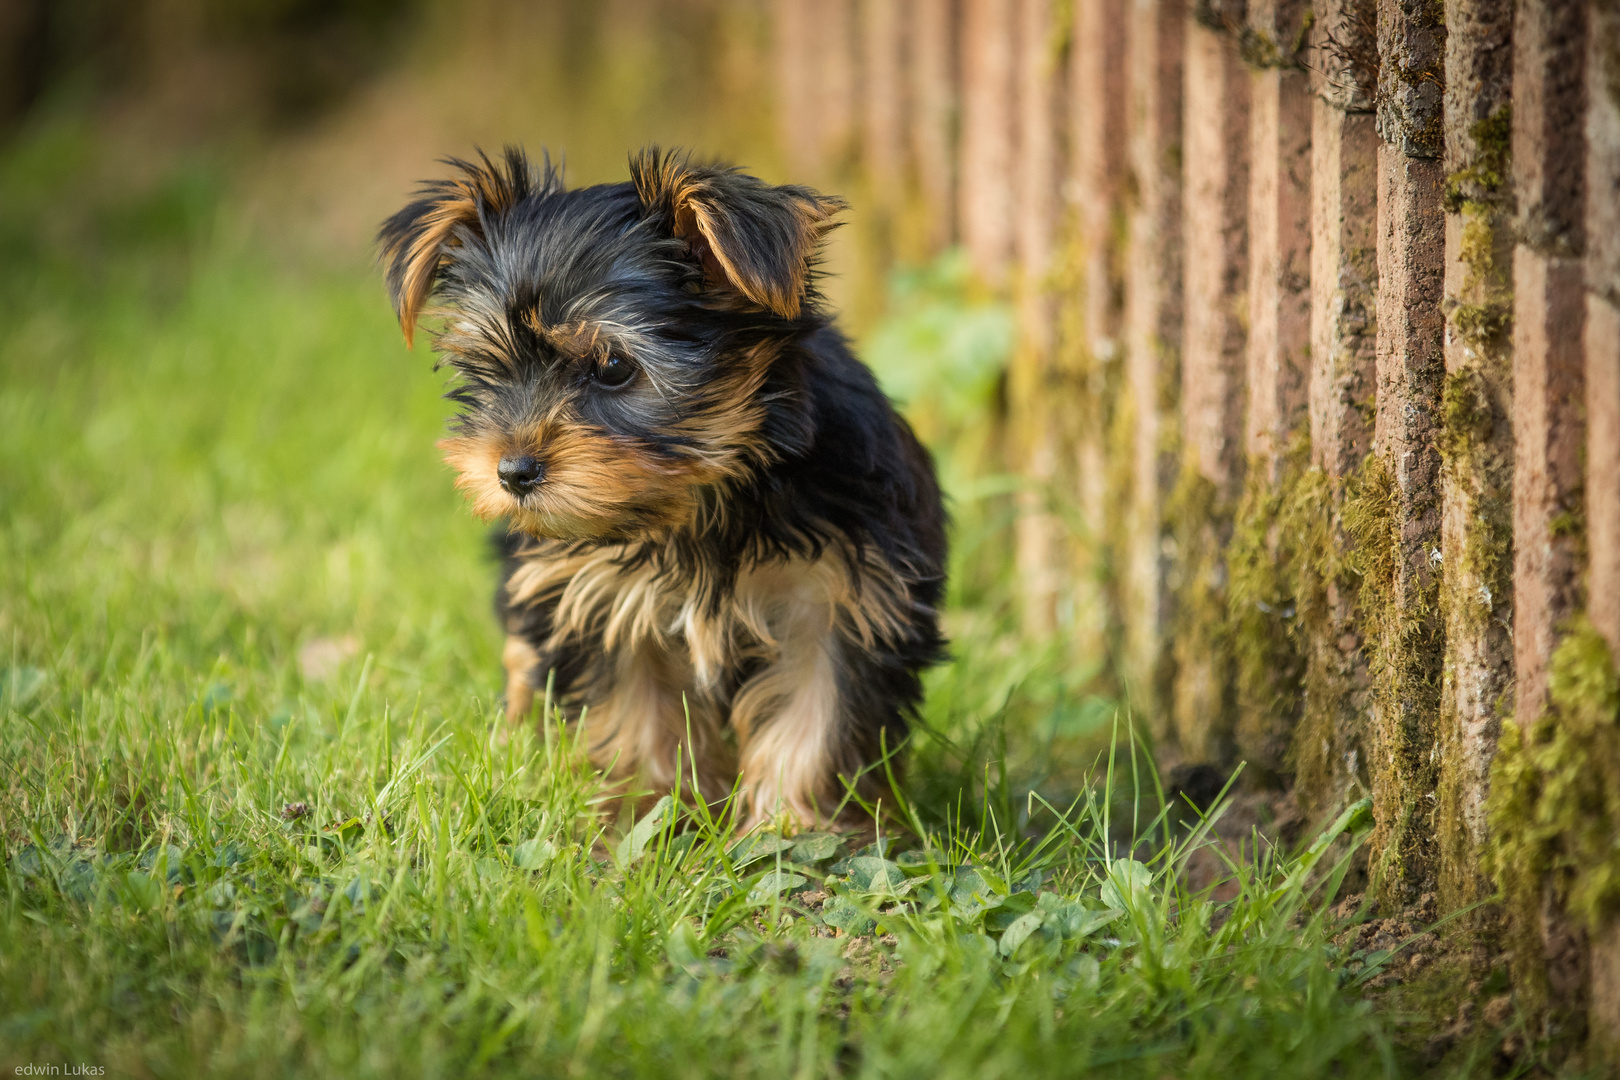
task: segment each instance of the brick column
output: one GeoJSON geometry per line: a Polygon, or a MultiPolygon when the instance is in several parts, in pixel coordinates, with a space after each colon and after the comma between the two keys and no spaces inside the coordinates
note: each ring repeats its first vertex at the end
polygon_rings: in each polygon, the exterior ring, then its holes
{"type": "Polygon", "coordinates": [[[776,0],[774,11],[774,45],[781,140],[790,167],[802,177],[824,177],[830,167],[841,166],[856,146],[856,38],[853,0],[776,0]]]}
{"type": "MultiPolygon", "coordinates": [[[[1061,629],[1076,657],[1090,665],[1109,655],[1114,606],[1105,581],[1110,552],[1118,540],[1118,516],[1108,494],[1111,466],[1107,435],[1114,397],[1106,366],[1111,357],[1095,350],[1090,315],[1101,296],[1104,311],[1115,293],[1106,246],[1099,247],[1098,218],[1106,224],[1115,208],[1108,168],[1123,155],[1119,136],[1122,87],[1104,74],[1123,65],[1117,44],[1124,31],[1120,0],[1085,0],[1070,12],[1066,69],[1055,43],[1063,29],[1054,22],[1060,7],[1045,0],[1024,0],[1021,24],[1022,86],[1029,159],[1039,170],[1024,176],[1034,214],[1020,214],[1026,236],[1022,242],[1039,277],[1026,270],[1023,309],[1043,335],[1028,334],[1029,344],[1047,355],[1041,386],[1031,388],[1043,442],[1032,461],[1038,483],[1078,509],[1080,532],[1050,513],[1021,519],[1021,553],[1044,547],[1057,586],[1050,603],[1026,609],[1026,626],[1034,631],[1061,629]]],[[[1038,580],[1026,572],[1026,585],[1038,580]]]]}
{"type": "Polygon", "coordinates": [[[1111,653],[1110,625],[1117,625],[1124,589],[1108,570],[1123,549],[1127,528],[1128,436],[1114,426],[1131,423],[1119,386],[1119,302],[1116,215],[1120,213],[1119,182],[1124,166],[1124,0],[1077,0],[1071,21],[1067,102],[1068,166],[1063,186],[1069,208],[1065,222],[1069,244],[1059,267],[1064,294],[1061,309],[1059,359],[1063,376],[1080,400],[1066,423],[1072,449],[1071,471],[1090,538],[1076,569],[1074,623],[1071,636],[1075,657],[1084,664],[1111,653]]]}
{"type": "Polygon", "coordinates": [[[1586,377],[1588,546],[1590,551],[1589,612],[1595,627],[1606,636],[1614,653],[1620,657],[1620,95],[1613,89],[1620,85],[1620,53],[1603,45],[1620,41],[1620,10],[1612,4],[1592,3],[1588,32],[1586,241],[1587,247],[1586,377]]]}
{"type": "MultiPolygon", "coordinates": [[[[1350,544],[1341,515],[1347,478],[1354,474],[1370,450],[1375,399],[1377,152],[1372,58],[1376,58],[1375,0],[1330,0],[1319,13],[1313,28],[1311,64],[1314,98],[1312,110],[1311,358],[1308,399],[1313,464],[1326,474],[1330,496],[1331,543],[1341,552],[1350,544]]],[[[1368,760],[1363,735],[1368,675],[1356,605],[1359,580],[1352,574],[1326,574],[1322,583],[1320,622],[1307,627],[1303,730],[1295,739],[1296,797],[1309,818],[1326,814],[1365,788],[1368,760]]]]}
{"type": "Polygon", "coordinates": [[[1583,292],[1585,123],[1584,118],[1585,6],[1577,0],[1550,0],[1546,3],[1519,5],[1514,30],[1513,178],[1518,201],[1520,241],[1514,253],[1514,333],[1515,439],[1514,506],[1515,566],[1514,656],[1517,680],[1516,717],[1524,725],[1539,717],[1547,702],[1547,666],[1563,622],[1579,605],[1581,486],[1582,482],[1584,370],[1581,340],[1586,306],[1583,292]]]}
{"type": "Polygon", "coordinates": [[[1071,162],[1070,177],[1085,290],[1081,314],[1088,352],[1106,361],[1116,355],[1121,313],[1120,255],[1115,238],[1116,215],[1120,213],[1120,185],[1126,166],[1125,60],[1128,0],[1075,0],[1070,65],[1071,162]]]}
{"type": "Polygon", "coordinates": [[[906,121],[905,69],[902,0],[862,0],[860,7],[860,58],[861,62],[862,162],[875,199],[888,206],[900,200],[906,121]]]}
{"type": "Polygon", "coordinates": [[[812,37],[815,5],[812,0],[776,0],[772,19],[774,55],[776,106],[780,140],[788,166],[800,175],[813,173],[820,165],[818,153],[821,135],[814,85],[819,73],[812,37]]]}
{"type": "Polygon", "coordinates": [[[1487,837],[1485,807],[1490,769],[1500,732],[1499,700],[1512,683],[1512,549],[1513,395],[1510,323],[1513,283],[1512,192],[1508,164],[1512,70],[1512,0],[1450,0],[1446,8],[1444,164],[1447,175],[1445,241],[1445,408],[1440,443],[1443,453],[1442,592],[1446,647],[1440,711],[1439,902],[1444,911],[1465,907],[1493,891],[1479,871],[1487,837]]]}
{"type": "Polygon", "coordinates": [[[1164,529],[1164,502],[1173,485],[1180,458],[1177,452],[1182,298],[1182,103],[1185,18],[1182,0],[1131,0],[1126,14],[1127,168],[1131,183],[1126,200],[1127,230],[1123,285],[1124,401],[1133,421],[1130,449],[1132,476],[1128,526],[1119,561],[1124,579],[1124,660],[1130,695],[1139,713],[1150,717],[1156,740],[1169,743],[1167,684],[1170,593],[1166,586],[1171,538],[1164,529]]]}
{"type": "MultiPolygon", "coordinates": [[[[1613,44],[1620,41],[1620,7],[1596,0],[1589,5],[1587,72],[1586,244],[1587,248],[1585,348],[1587,443],[1586,515],[1589,553],[1588,608],[1593,626],[1607,638],[1612,656],[1620,657],[1620,92],[1620,53],[1613,44]]],[[[1613,919],[1592,934],[1591,1031],[1602,1058],[1612,1063],[1620,1059],[1620,920],[1613,919]]]]}
{"type": "Polygon", "coordinates": [[[1223,639],[1225,569],[1223,551],[1231,536],[1231,513],[1242,485],[1244,465],[1243,412],[1246,339],[1241,299],[1248,286],[1249,76],[1232,37],[1195,18],[1187,20],[1185,75],[1185,307],[1181,399],[1184,428],[1184,463],[1171,513],[1175,519],[1180,581],[1175,649],[1177,668],[1174,707],[1175,732],[1186,760],[1223,762],[1230,757],[1234,709],[1229,644],[1223,639]]]}
{"type": "Polygon", "coordinates": [[[1250,780],[1285,787],[1292,769],[1289,748],[1300,714],[1304,655],[1294,632],[1300,609],[1289,583],[1297,553],[1293,531],[1279,527],[1277,516],[1287,486],[1300,481],[1299,470],[1288,470],[1285,452],[1305,417],[1310,309],[1311,93],[1302,60],[1305,6],[1296,0],[1257,0],[1248,6],[1245,55],[1251,66],[1248,317],[1244,451],[1248,460],[1245,490],[1237,512],[1231,556],[1232,593],[1228,605],[1229,636],[1239,645],[1236,661],[1236,749],[1253,770],[1250,780]]]}
{"type": "Polygon", "coordinates": [[[1243,472],[1242,412],[1246,338],[1243,314],[1236,307],[1248,285],[1249,77],[1230,36],[1189,19],[1187,31],[1184,152],[1189,163],[1185,191],[1185,312],[1182,402],[1188,462],[1215,487],[1220,498],[1230,501],[1239,493],[1243,472]]]}
{"type": "Polygon", "coordinates": [[[958,87],[959,81],[957,27],[954,5],[945,0],[912,0],[904,28],[909,47],[909,136],[917,189],[929,223],[929,245],[937,252],[958,239],[956,193],[957,161],[953,137],[958,119],[958,87]]]}
{"type": "Polygon", "coordinates": [[[961,37],[962,67],[959,211],[962,237],[977,271],[993,284],[1005,284],[1013,255],[1015,143],[1014,0],[963,0],[961,37]]]}
{"type": "MultiPolygon", "coordinates": [[[[1013,29],[1016,59],[1015,212],[1016,297],[1019,317],[1020,338],[1009,375],[1009,396],[1014,423],[1009,434],[1027,487],[1020,492],[1016,539],[1025,631],[1035,637],[1049,636],[1059,628],[1060,608],[1071,612],[1076,602],[1068,529],[1048,505],[1053,498],[1068,500],[1071,474],[1060,465],[1067,452],[1061,424],[1063,417],[1085,408],[1072,387],[1058,385],[1053,368],[1054,314],[1050,280],[1057,243],[1060,173],[1057,58],[1050,46],[1053,19],[1052,0],[1015,0],[1013,29]]],[[[1084,597],[1090,609],[1099,608],[1095,597],[1084,597]]]]}
{"type": "Polygon", "coordinates": [[[1368,558],[1379,569],[1369,607],[1374,703],[1369,761],[1377,824],[1372,846],[1386,902],[1408,902],[1432,884],[1434,867],[1435,740],[1444,631],[1437,614],[1440,554],[1440,458],[1436,440],[1444,366],[1442,316],[1444,245],[1441,150],[1441,89],[1434,74],[1442,69],[1445,32],[1438,10],[1427,0],[1380,0],[1378,10],[1380,69],[1376,108],[1379,133],[1377,395],[1375,446],[1382,464],[1368,480],[1375,492],[1367,505],[1383,520],[1375,535],[1367,535],[1368,558]]]}
{"type": "MultiPolygon", "coordinates": [[[[1274,459],[1305,417],[1310,339],[1311,166],[1312,100],[1307,73],[1281,43],[1262,57],[1269,64],[1251,74],[1251,143],[1249,317],[1247,349],[1248,413],[1246,443],[1249,456],[1268,462],[1268,479],[1275,482],[1274,459]]],[[[1250,6],[1250,29],[1260,40],[1290,44],[1301,39],[1305,6],[1296,0],[1271,1],[1250,6]]]]}
{"type": "MultiPolygon", "coordinates": [[[[1551,0],[1541,4],[1518,4],[1514,22],[1512,171],[1518,210],[1513,269],[1514,478],[1513,483],[1515,720],[1525,730],[1543,716],[1548,703],[1548,666],[1568,617],[1581,606],[1585,375],[1582,341],[1586,310],[1582,259],[1585,239],[1585,3],[1581,0],[1551,0]]],[[[1585,927],[1563,910],[1557,891],[1562,874],[1549,875],[1540,919],[1548,1001],[1561,1010],[1586,1004],[1589,974],[1585,927]]]]}

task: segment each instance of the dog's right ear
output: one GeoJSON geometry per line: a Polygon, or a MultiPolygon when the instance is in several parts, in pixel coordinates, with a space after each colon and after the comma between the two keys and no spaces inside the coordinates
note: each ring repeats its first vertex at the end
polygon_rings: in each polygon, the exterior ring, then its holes
{"type": "Polygon", "coordinates": [[[521,149],[507,147],[500,162],[493,162],[479,150],[477,163],[447,158],[445,162],[458,170],[458,177],[424,183],[416,192],[420,197],[383,223],[377,238],[393,306],[399,319],[408,347],[412,344],[417,318],[439,281],[441,271],[454,257],[454,250],[470,242],[483,242],[488,222],[531,193],[560,185],[561,179],[546,157],[539,177],[521,149]]]}
{"type": "Polygon", "coordinates": [[[818,249],[844,205],[842,200],[793,185],[773,186],[727,165],[693,165],[687,156],[650,147],[631,157],[631,180],[647,216],[669,234],[684,241],[702,268],[707,287],[770,311],[783,319],[798,319],[810,287],[818,249]]]}

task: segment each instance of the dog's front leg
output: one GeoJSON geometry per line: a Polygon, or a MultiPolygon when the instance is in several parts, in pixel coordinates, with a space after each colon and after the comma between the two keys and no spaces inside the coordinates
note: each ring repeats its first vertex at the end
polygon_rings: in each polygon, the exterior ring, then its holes
{"type": "Polygon", "coordinates": [[[731,722],[738,738],[745,829],[784,817],[804,828],[832,822],[842,801],[837,764],[844,757],[840,669],[844,647],[834,626],[830,608],[799,610],[780,630],[770,663],[741,687],[732,702],[731,722]]]}
{"type": "Polygon", "coordinates": [[[645,640],[622,648],[606,660],[611,675],[600,694],[591,696],[583,716],[584,733],[593,763],[603,770],[612,785],[625,794],[639,790],[653,798],[674,791],[678,780],[683,793],[691,794],[695,771],[700,795],[710,803],[726,797],[733,774],[728,750],[719,733],[715,710],[707,698],[685,689],[691,685],[688,665],[657,643],[645,640]]]}

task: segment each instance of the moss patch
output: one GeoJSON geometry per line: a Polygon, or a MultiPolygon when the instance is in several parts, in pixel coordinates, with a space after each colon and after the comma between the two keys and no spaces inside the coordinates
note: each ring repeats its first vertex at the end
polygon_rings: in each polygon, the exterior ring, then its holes
{"type": "Polygon", "coordinates": [[[1461,627],[1478,632],[1510,594],[1513,550],[1511,491],[1512,465],[1510,433],[1504,432],[1506,382],[1505,357],[1498,362],[1490,365],[1471,364],[1449,374],[1444,385],[1441,448],[1454,496],[1463,500],[1464,533],[1462,551],[1449,553],[1447,570],[1448,610],[1461,618],[1461,627]]]}
{"type": "Polygon", "coordinates": [[[1190,761],[1226,763],[1231,758],[1231,742],[1236,709],[1232,644],[1227,634],[1227,568],[1223,553],[1231,533],[1232,512],[1228,503],[1224,505],[1214,484],[1188,460],[1166,504],[1165,518],[1177,552],[1169,584],[1177,599],[1171,625],[1171,650],[1176,670],[1171,702],[1171,728],[1183,755],[1190,761]]]}
{"type": "Polygon", "coordinates": [[[1230,579],[1227,636],[1234,654],[1237,704],[1236,739],[1239,752],[1267,779],[1283,779],[1290,770],[1292,739],[1303,715],[1310,638],[1324,634],[1327,615],[1326,582],[1333,576],[1331,501],[1326,474],[1312,466],[1308,433],[1300,432],[1278,460],[1276,484],[1268,483],[1266,462],[1251,462],[1248,485],[1236,516],[1228,558],[1230,579]]]}
{"type": "MultiPolygon", "coordinates": [[[[1471,125],[1469,132],[1475,150],[1471,164],[1448,175],[1445,185],[1443,199],[1447,212],[1459,212],[1466,201],[1495,202],[1500,199],[1510,174],[1512,121],[1510,104],[1504,103],[1487,116],[1471,125]]],[[[1465,253],[1463,261],[1470,261],[1465,253]]]]}
{"type": "Polygon", "coordinates": [[[1553,654],[1549,674],[1549,706],[1542,716],[1523,722],[1506,721],[1491,777],[1489,816],[1492,838],[1486,864],[1503,891],[1516,944],[1515,976],[1531,1007],[1546,1005],[1546,975],[1540,963],[1543,906],[1548,897],[1592,931],[1620,912],[1620,681],[1608,641],[1583,617],[1579,617],[1553,654]]]}
{"type": "Polygon", "coordinates": [[[1434,747],[1443,641],[1437,615],[1438,577],[1399,582],[1403,500],[1392,468],[1380,455],[1370,453],[1348,487],[1342,516],[1352,542],[1346,553],[1346,564],[1361,580],[1357,603],[1365,633],[1372,688],[1369,770],[1377,823],[1370,844],[1379,900],[1392,909],[1410,902],[1430,884],[1435,862],[1434,814],[1437,767],[1434,747]]]}

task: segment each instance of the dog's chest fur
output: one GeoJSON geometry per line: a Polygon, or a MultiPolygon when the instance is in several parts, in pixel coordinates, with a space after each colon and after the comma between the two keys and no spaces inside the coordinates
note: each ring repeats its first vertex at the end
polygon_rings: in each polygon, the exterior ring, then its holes
{"type": "Polygon", "coordinates": [[[691,578],[650,561],[636,559],[621,545],[573,552],[561,545],[538,545],[521,555],[506,584],[508,610],[544,611],[548,626],[539,650],[559,659],[586,650],[610,673],[616,657],[660,653],[686,688],[718,702],[729,700],[753,672],[780,662],[785,655],[835,650],[844,639],[868,649],[891,642],[903,632],[907,589],[888,566],[871,558],[855,569],[846,555],[829,549],[816,556],[791,556],[757,561],[743,566],[725,589],[694,589],[691,578]]]}

